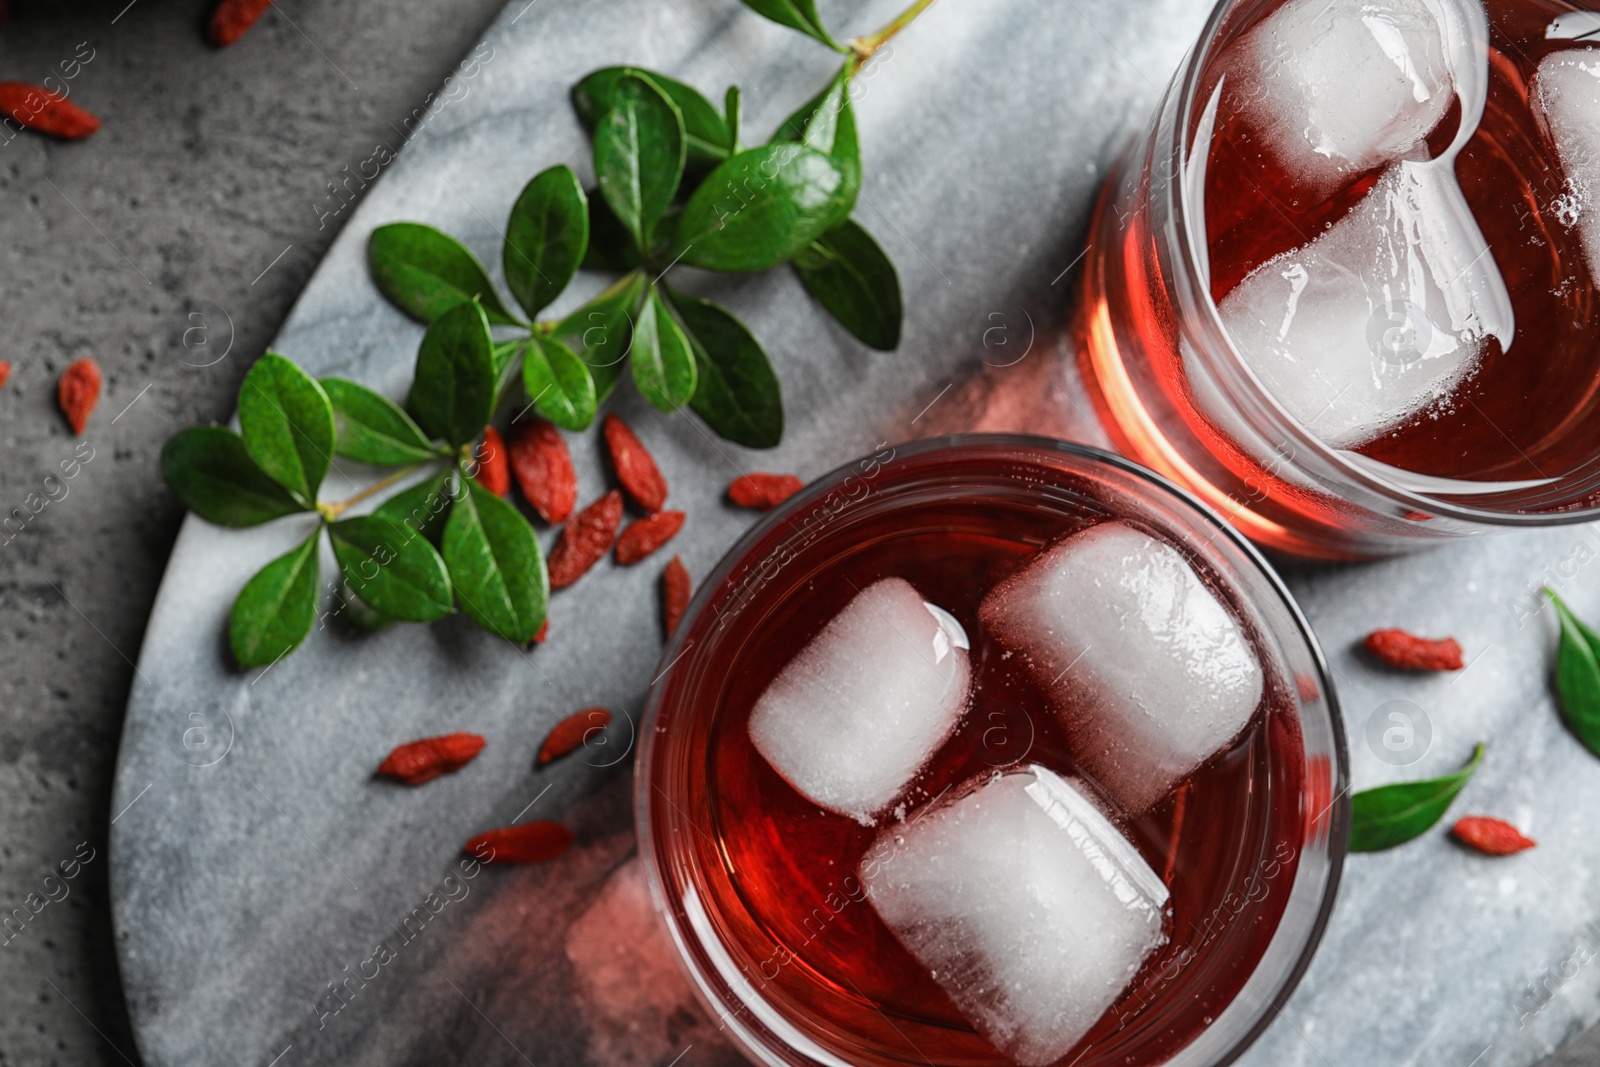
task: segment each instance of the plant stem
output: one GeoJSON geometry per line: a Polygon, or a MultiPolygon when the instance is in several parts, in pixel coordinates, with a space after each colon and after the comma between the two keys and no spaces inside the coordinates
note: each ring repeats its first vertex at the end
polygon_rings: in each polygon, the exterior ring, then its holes
{"type": "Polygon", "coordinates": [[[402,468],[371,486],[343,501],[328,503],[318,503],[317,511],[330,521],[336,519],[347,509],[393,485],[432,461],[423,461],[402,468]]]}
{"type": "Polygon", "coordinates": [[[917,0],[911,6],[877,32],[867,36],[854,38],[845,43],[855,55],[855,68],[860,69],[881,47],[912,22],[932,4],[935,0],[917,0]]]}

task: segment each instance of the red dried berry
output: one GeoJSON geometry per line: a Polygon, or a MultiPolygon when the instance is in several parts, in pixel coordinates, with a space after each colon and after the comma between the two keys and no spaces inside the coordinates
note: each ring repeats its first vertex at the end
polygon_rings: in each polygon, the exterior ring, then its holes
{"type": "Polygon", "coordinates": [[[804,483],[795,475],[766,473],[750,473],[737,478],[729,485],[727,493],[731,502],[741,507],[759,510],[767,510],[780,504],[803,488],[804,483]]]}
{"type": "Polygon", "coordinates": [[[668,487],[653,458],[629,427],[616,415],[608,413],[603,423],[603,433],[617,477],[630,498],[647,512],[656,512],[663,506],[668,494],[668,487]]]}
{"type": "Polygon", "coordinates": [[[101,124],[97,117],[75,104],[45,88],[21,82],[0,82],[0,111],[23,127],[67,140],[81,139],[97,131],[101,124]]]}
{"type": "Polygon", "coordinates": [[[552,524],[563,522],[571,515],[577,496],[577,478],[566,442],[554,425],[545,420],[541,419],[515,426],[509,448],[510,465],[523,495],[545,521],[552,524]]]}
{"type": "Polygon", "coordinates": [[[392,777],[412,786],[423,784],[443,774],[457,771],[475,758],[485,746],[485,739],[480,735],[459,732],[440,736],[421,739],[397,746],[380,765],[377,770],[378,774],[392,777]]]}
{"type": "Polygon", "coordinates": [[[12,367],[9,361],[0,360],[0,389],[3,389],[8,382],[12,371],[12,367]]]}
{"type": "Polygon", "coordinates": [[[535,821],[514,826],[490,830],[474,837],[465,844],[464,849],[468,854],[485,863],[538,863],[552,860],[561,855],[571,844],[574,838],[573,833],[561,824],[550,821],[535,821]]]}
{"type": "Polygon", "coordinates": [[[507,449],[498,431],[491,425],[483,430],[483,439],[476,451],[478,468],[474,478],[481,487],[497,496],[504,497],[509,493],[511,476],[507,449]]]}
{"type": "Polygon", "coordinates": [[[691,578],[680,557],[674,556],[662,572],[662,596],[663,618],[667,636],[672,637],[689,603],[691,595],[691,578]]]}
{"type": "Polygon", "coordinates": [[[548,639],[548,619],[546,619],[532,638],[532,642],[536,644],[542,644],[548,639]]]}
{"type": "Polygon", "coordinates": [[[631,523],[622,533],[616,544],[615,557],[618,563],[626,565],[636,563],[646,558],[675,536],[683,526],[686,517],[683,511],[660,511],[631,523]]]}
{"type": "Polygon", "coordinates": [[[62,374],[58,382],[58,402],[75,435],[81,436],[100,396],[102,377],[99,367],[91,358],[80,358],[69,365],[62,374]]]}
{"type": "Polygon", "coordinates": [[[1477,851],[1489,855],[1500,856],[1513,854],[1536,846],[1536,842],[1526,837],[1515,827],[1499,819],[1477,816],[1460,819],[1452,829],[1452,833],[1460,842],[1477,851]]]}
{"type": "Polygon", "coordinates": [[[582,746],[590,736],[605,729],[612,719],[610,711],[603,707],[590,707],[577,712],[564,719],[551,730],[541,746],[535,764],[541,767],[569,754],[582,746]]]}
{"type": "Polygon", "coordinates": [[[271,5],[272,0],[222,0],[214,10],[209,33],[211,43],[219,47],[227,47],[237,42],[271,5]]]}
{"type": "Polygon", "coordinates": [[[605,556],[610,549],[623,515],[623,499],[618,491],[612,490],[574,516],[562,530],[549,556],[548,565],[549,584],[551,589],[559,589],[572,585],[605,556]]]}
{"type": "Polygon", "coordinates": [[[1374,631],[1364,639],[1363,644],[1367,651],[1383,664],[1395,669],[1421,671],[1461,670],[1464,666],[1461,647],[1454,638],[1432,639],[1421,638],[1399,629],[1383,629],[1374,631]]]}

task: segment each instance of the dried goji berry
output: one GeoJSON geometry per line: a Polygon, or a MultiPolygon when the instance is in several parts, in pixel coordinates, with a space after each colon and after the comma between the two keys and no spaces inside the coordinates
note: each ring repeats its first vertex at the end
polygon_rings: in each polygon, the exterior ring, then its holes
{"type": "Polygon", "coordinates": [[[1363,644],[1367,651],[1383,664],[1395,669],[1425,671],[1460,670],[1464,667],[1461,647],[1454,638],[1432,639],[1421,638],[1399,629],[1382,629],[1371,632],[1364,640],[1363,644]]]}
{"type": "Polygon", "coordinates": [[[380,765],[377,770],[378,774],[395,778],[414,786],[430,781],[445,773],[454,772],[473,760],[485,746],[485,739],[480,735],[458,732],[440,736],[421,739],[397,746],[380,765]]]}
{"type": "Polygon", "coordinates": [[[668,487],[653,458],[629,427],[616,415],[608,413],[603,423],[603,433],[617,477],[630,498],[647,512],[656,512],[663,506],[668,494],[668,487]]]}
{"type": "Polygon", "coordinates": [[[58,381],[58,402],[75,435],[82,435],[89,418],[99,399],[102,382],[100,369],[93,359],[81,358],[68,365],[58,381]]]}
{"type": "Polygon", "coordinates": [[[562,530],[549,556],[548,565],[549,586],[554,590],[572,585],[609,551],[621,521],[623,510],[622,496],[618,491],[612,490],[575,515],[562,530]]]}
{"type": "Polygon", "coordinates": [[[537,766],[543,766],[576,750],[593,734],[605,730],[612,718],[610,711],[603,707],[590,707],[577,712],[565,718],[552,729],[544,741],[539,751],[536,762],[537,766]]]}
{"type": "Polygon", "coordinates": [[[12,371],[12,367],[9,361],[0,360],[0,389],[3,389],[8,382],[12,371]]]}
{"type": "Polygon", "coordinates": [[[509,451],[511,466],[523,495],[545,521],[552,524],[563,522],[570,516],[576,502],[577,478],[566,442],[554,425],[542,419],[514,426],[509,451]]]}
{"type": "Polygon", "coordinates": [[[623,531],[616,544],[615,557],[619,564],[633,564],[649,556],[679,532],[685,520],[685,513],[680,511],[660,511],[633,522],[623,531]]]}
{"type": "Polygon", "coordinates": [[[673,635],[689,603],[691,594],[691,578],[680,557],[675,556],[669,561],[662,574],[662,594],[663,616],[667,637],[673,635]]]}
{"type": "Polygon", "coordinates": [[[100,120],[88,111],[45,88],[21,82],[0,82],[0,111],[22,126],[66,140],[74,140],[86,137],[100,128],[100,120]]]}
{"type": "Polygon", "coordinates": [[[212,43],[219,47],[230,46],[239,40],[271,5],[272,0],[222,0],[215,9],[211,19],[209,36],[212,43]]]}
{"type": "Polygon", "coordinates": [[[474,837],[465,844],[464,849],[467,853],[485,863],[536,863],[549,861],[561,855],[575,839],[573,833],[561,824],[550,821],[535,821],[514,826],[490,830],[474,837]]]}
{"type": "Polygon", "coordinates": [[[741,476],[730,483],[727,491],[730,501],[741,507],[760,510],[765,510],[777,506],[802,489],[804,484],[798,477],[788,474],[752,473],[741,476]]]}
{"type": "Polygon", "coordinates": [[[532,642],[538,644],[544,643],[548,637],[548,617],[541,624],[538,630],[532,638],[532,642]]]}
{"type": "Polygon", "coordinates": [[[1477,816],[1460,819],[1453,828],[1452,833],[1460,842],[1484,854],[1499,856],[1513,854],[1536,846],[1536,842],[1526,837],[1515,827],[1499,819],[1477,816]]]}
{"type": "Polygon", "coordinates": [[[499,432],[491,425],[483,430],[483,439],[475,452],[478,463],[475,480],[481,487],[497,496],[505,497],[509,492],[511,477],[507,450],[499,432]]]}

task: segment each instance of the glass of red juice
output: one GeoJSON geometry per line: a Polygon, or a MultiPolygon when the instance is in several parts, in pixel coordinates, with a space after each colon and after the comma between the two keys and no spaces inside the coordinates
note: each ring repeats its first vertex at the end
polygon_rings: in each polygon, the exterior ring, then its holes
{"type": "Polygon", "coordinates": [[[1347,753],[1335,696],[1314,637],[1286,590],[1253,546],[1191,495],[1142,467],[1092,448],[1035,437],[981,434],[894,445],[830,473],[762,519],[707,577],[666,652],[646,709],[636,771],[636,824],[653,895],[690,982],[730,1040],[757,1064],[1225,1064],[1241,1053],[1287,1000],[1318,941],[1333,901],[1348,841],[1347,753]]]}
{"type": "Polygon", "coordinates": [[[1151,125],[1109,179],[1091,231],[1078,329],[1079,357],[1102,421],[1119,449],[1196,493],[1258,543],[1298,555],[1340,559],[1381,555],[1498,527],[1591,521],[1600,514],[1600,3],[1554,0],[1222,0],[1161,103],[1151,125]]]}

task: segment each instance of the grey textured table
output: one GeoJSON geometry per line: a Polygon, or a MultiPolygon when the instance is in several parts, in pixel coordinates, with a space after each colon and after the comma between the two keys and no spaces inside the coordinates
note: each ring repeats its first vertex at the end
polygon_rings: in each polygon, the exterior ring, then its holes
{"type": "MultiPolygon", "coordinates": [[[[628,867],[623,776],[574,768],[544,804],[588,794],[586,842],[556,879],[533,872],[462,902],[454,932],[315,1036],[312,997],[360,956],[367,924],[406,911],[436,878],[441,843],[524,804],[526,753],[557,708],[606,698],[636,709],[652,657],[638,617],[619,627],[616,679],[600,693],[551,647],[549,693],[449,626],[425,646],[306,649],[296,669],[355,672],[304,726],[332,728],[342,775],[366,761],[376,737],[373,699],[399,705],[382,737],[426,721],[414,692],[463,663],[484,668],[484,694],[511,743],[471,789],[436,793],[398,815],[411,834],[381,866],[406,872],[379,885],[336,851],[354,883],[344,887],[300,834],[339,836],[371,798],[322,818],[316,767],[273,768],[271,744],[302,709],[265,685],[241,714],[240,749],[212,771],[257,773],[252,814],[194,789],[208,770],[180,764],[171,744],[184,702],[154,699],[173,678],[149,674],[137,683],[130,772],[113,802],[108,777],[137,649],[178,515],[155,471],[159,444],[180,424],[230,416],[235,386],[352,208],[329,220],[326,182],[366,157],[470,49],[492,5],[282,5],[242,46],[219,56],[198,41],[199,5],[143,2],[123,13],[120,1],[60,17],[20,6],[18,25],[0,33],[0,77],[40,78],[86,38],[98,51],[73,90],[109,124],[86,145],[56,146],[28,137],[7,145],[4,283],[15,377],[0,399],[9,462],[0,471],[5,500],[21,501],[73,446],[50,401],[54,376],[69,359],[91,352],[107,367],[108,393],[88,437],[97,459],[9,545],[0,566],[7,616],[0,752],[0,905],[17,907],[83,840],[96,850],[64,902],[49,905],[1,952],[0,1063],[120,1062],[135,1055],[112,958],[105,886],[108,822],[120,811],[119,879],[134,888],[120,911],[134,1013],[154,1062],[266,1062],[293,1043],[287,1062],[519,1062],[511,1038],[537,1062],[664,1063],[689,1043],[702,1063],[727,1059],[677,1002],[658,956],[595,953],[596,933],[644,944],[628,867]],[[521,997],[553,970],[573,977],[589,1042],[574,1045],[565,1003],[521,997]],[[583,918],[530,952],[507,954],[506,934],[557,915],[583,918]],[[211,366],[183,336],[199,321],[213,338],[232,320],[232,354],[211,366]],[[386,679],[382,665],[431,646],[436,668],[386,679]],[[234,845],[199,858],[177,846],[193,838],[234,845]]],[[[1542,673],[1548,618],[1525,620],[1513,601],[1543,569],[1594,614],[1600,601],[1560,568],[1587,533],[1568,529],[1360,568],[1287,568],[1341,673],[1360,786],[1449,765],[1477,735],[1493,737],[1497,757],[1469,798],[1530,821],[1545,846],[1532,858],[1488,867],[1437,840],[1355,863],[1336,924],[1342,951],[1387,964],[1358,971],[1328,953],[1252,1062],[1352,1062],[1350,1049],[1406,1050],[1360,1062],[1529,1062],[1596,1014],[1594,969],[1576,965],[1571,932],[1595,914],[1585,811],[1595,769],[1551,723],[1542,673]],[[1367,670],[1346,647],[1378,614],[1418,629],[1459,629],[1477,660],[1462,681],[1395,682],[1367,670]],[[1384,768],[1360,740],[1368,715],[1394,698],[1415,702],[1435,721],[1435,751],[1414,769],[1384,768]],[[1486,993],[1471,1016],[1438,998],[1476,980],[1486,993]],[[1516,1006],[1499,994],[1542,983],[1550,994],[1516,1006]]],[[[1115,4],[1073,4],[1027,26],[1012,8],[944,0],[885,65],[879,102],[862,102],[871,225],[907,276],[908,341],[899,357],[868,356],[802,310],[786,278],[740,287],[729,297],[773,344],[796,426],[776,460],[813,474],[887,432],[899,436],[971,426],[1084,432],[1056,345],[1070,260],[1111,129],[1147,104],[1200,19],[1197,5],[1168,0],[1143,27],[1116,29],[1115,4]],[[824,375],[842,367],[880,409],[831,405],[824,375]]],[[[495,217],[526,172],[582,151],[558,90],[587,67],[623,59],[660,64],[717,89],[744,67],[762,79],[750,107],[758,129],[783,114],[793,86],[816,81],[826,58],[723,1],[599,7],[543,0],[527,26],[593,35],[593,52],[550,54],[545,72],[488,67],[482,87],[505,86],[437,129],[435,145],[516,144],[517,168],[474,176],[419,140],[377,195],[280,343],[292,356],[392,385],[415,334],[364,290],[352,251],[379,217],[427,217],[491,248],[493,225],[469,209],[480,196],[495,217]],[[361,344],[329,350],[346,311],[360,322],[361,344]],[[491,137],[471,119],[520,98],[491,137]],[[460,186],[460,201],[427,180],[443,172],[460,186]]],[[[700,527],[687,555],[701,574],[744,522],[689,473],[718,462],[688,424],[660,423],[664,456],[700,527]]],[[[191,636],[154,654],[193,660],[196,679],[215,668],[215,603],[176,627],[168,604],[151,637],[191,636]]],[[[1597,1043],[1580,1038],[1558,1063],[1593,1063],[1597,1043]]],[[[268,549],[229,542],[243,568],[268,549]]],[[[887,6],[876,3],[846,27],[874,25],[887,6]]],[[[252,788],[236,777],[221,798],[252,788]]],[[[182,552],[205,547],[191,529],[182,552]]],[[[373,813],[396,818],[386,795],[373,813]]]]}

